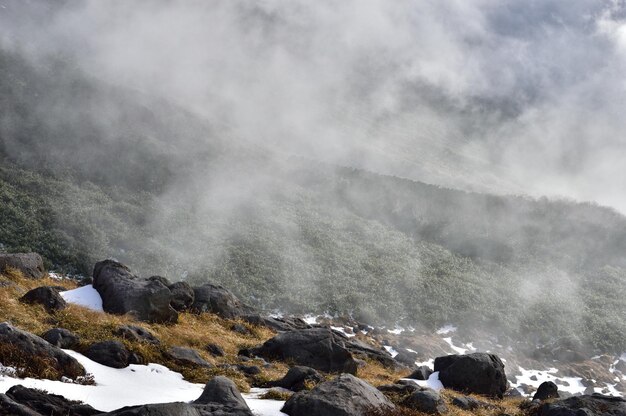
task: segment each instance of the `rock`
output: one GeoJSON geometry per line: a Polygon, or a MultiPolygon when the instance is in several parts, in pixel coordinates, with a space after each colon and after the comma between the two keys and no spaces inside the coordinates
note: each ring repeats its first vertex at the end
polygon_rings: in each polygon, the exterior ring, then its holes
{"type": "Polygon", "coordinates": [[[85,353],[85,356],[96,362],[109,367],[116,368],[126,368],[131,362],[131,353],[120,341],[110,341],[112,340],[95,343],[91,345],[85,353]]]}
{"type": "Polygon", "coordinates": [[[52,312],[64,309],[68,305],[61,296],[58,290],[55,288],[47,286],[42,286],[28,291],[25,295],[20,298],[21,302],[32,304],[40,304],[44,306],[48,312],[52,312]]]}
{"type": "Polygon", "coordinates": [[[247,327],[244,326],[244,325],[237,323],[236,323],[232,325],[231,330],[242,335],[246,335],[246,336],[251,334],[247,327]]]}
{"type": "Polygon", "coordinates": [[[214,366],[208,362],[201,357],[198,352],[193,349],[179,346],[174,346],[168,350],[169,356],[182,364],[190,364],[208,368],[210,368],[214,366]]]}
{"type": "Polygon", "coordinates": [[[398,362],[405,365],[410,367],[414,367],[416,362],[419,357],[417,353],[408,350],[403,348],[395,349],[399,353],[393,358],[398,362]]]}
{"type": "Polygon", "coordinates": [[[345,339],[329,329],[323,328],[314,328],[281,333],[272,338],[259,347],[250,349],[249,353],[260,356],[266,359],[277,359],[285,361],[292,361],[296,364],[310,367],[325,372],[342,372],[356,374],[357,364],[352,355],[345,347],[345,339]]]}
{"type": "Polygon", "coordinates": [[[403,405],[417,411],[430,414],[440,414],[446,412],[447,408],[443,400],[439,394],[433,390],[429,389],[422,390],[419,390],[412,393],[401,403],[403,405]]]}
{"type": "Polygon", "coordinates": [[[522,397],[522,393],[516,388],[512,388],[505,393],[505,397],[522,397]]]}
{"type": "MultiPolygon", "coordinates": [[[[201,413],[200,408],[186,403],[178,402],[174,403],[150,404],[126,407],[107,413],[101,416],[183,416],[208,416],[211,414],[201,413]]],[[[215,413],[215,416],[224,416],[228,414],[224,413],[221,414],[215,413]]]]}
{"type": "Polygon", "coordinates": [[[16,402],[5,394],[0,394],[0,415],[7,416],[42,416],[41,414],[22,404],[16,402]]]}
{"type": "Polygon", "coordinates": [[[8,268],[18,269],[25,277],[33,279],[40,279],[46,276],[47,273],[44,267],[42,257],[36,253],[16,253],[12,254],[0,254],[0,272],[4,271],[8,268]]]}
{"type": "Polygon", "coordinates": [[[214,356],[221,357],[225,356],[225,352],[224,351],[221,347],[216,344],[211,344],[206,345],[205,349],[214,356]]]}
{"type": "Polygon", "coordinates": [[[172,293],[159,279],[144,279],[134,276],[126,266],[111,260],[106,260],[95,264],[93,275],[93,286],[101,296],[105,312],[116,314],[131,314],[140,320],[158,323],[172,323],[177,322],[178,314],[170,305],[172,293]]]}
{"type": "Polygon", "coordinates": [[[439,373],[439,379],[445,387],[460,391],[495,397],[502,398],[507,388],[507,381],[503,363],[496,355],[484,353],[474,353],[465,355],[450,355],[436,358],[434,364],[434,371],[439,373]]]}
{"type": "Polygon", "coordinates": [[[197,400],[193,402],[196,405],[217,405],[222,406],[228,410],[241,412],[242,415],[253,415],[237,388],[233,381],[226,377],[218,376],[210,380],[206,385],[202,394],[197,400]]]}
{"type": "MultiPolygon", "coordinates": [[[[0,324],[0,350],[7,348],[14,348],[25,355],[30,358],[35,357],[43,359],[53,368],[63,376],[74,378],[85,375],[85,371],[81,364],[75,359],[67,354],[59,348],[52,345],[40,337],[18,329],[6,322],[0,324]]],[[[0,360],[6,365],[14,365],[21,366],[25,363],[15,363],[6,357],[2,357],[0,352],[0,360]]]]}
{"type": "Polygon", "coordinates": [[[378,390],[383,392],[388,393],[399,395],[405,395],[410,394],[420,389],[420,387],[414,383],[408,384],[404,384],[397,383],[393,384],[390,384],[378,386],[378,390]]]}
{"type": "Polygon", "coordinates": [[[530,377],[530,380],[533,381],[538,381],[538,379],[536,375],[534,375],[530,377]]]}
{"type": "Polygon", "coordinates": [[[428,380],[430,376],[433,372],[428,366],[421,366],[416,369],[409,375],[405,378],[411,379],[420,380],[428,380]]]}
{"type": "Polygon", "coordinates": [[[386,367],[395,369],[397,367],[397,363],[393,358],[389,352],[382,348],[376,348],[371,346],[360,340],[349,338],[343,334],[339,333],[338,334],[343,340],[344,345],[347,350],[355,356],[360,358],[369,359],[377,361],[386,367]]]}
{"type": "Polygon", "coordinates": [[[475,398],[467,396],[461,396],[453,398],[452,402],[453,405],[460,408],[464,410],[474,410],[480,408],[490,408],[491,406],[489,403],[475,399],[475,398]]]}
{"type": "Polygon", "coordinates": [[[122,325],[115,330],[113,334],[129,340],[139,342],[147,343],[156,345],[160,344],[159,339],[154,336],[151,332],[144,328],[138,326],[130,325],[122,325]]]}
{"type": "Polygon", "coordinates": [[[395,406],[378,390],[364,381],[349,374],[343,374],[334,379],[320,384],[310,391],[302,391],[294,394],[287,400],[281,411],[291,416],[360,416],[372,411],[391,411],[395,406]]]}
{"type": "Polygon", "coordinates": [[[248,376],[252,376],[257,375],[261,373],[261,369],[258,366],[254,365],[249,366],[247,365],[236,365],[234,368],[238,371],[242,372],[243,373],[248,376]]]}
{"type": "Polygon", "coordinates": [[[604,396],[597,393],[592,395],[574,396],[569,398],[541,405],[538,412],[538,416],[609,416],[626,416],[626,400],[620,397],[604,396]]]}
{"type": "Polygon", "coordinates": [[[558,387],[556,384],[550,381],[545,382],[541,383],[533,397],[533,401],[536,400],[543,401],[547,399],[559,398],[558,387]]]}
{"type": "Polygon", "coordinates": [[[259,314],[247,314],[241,316],[241,319],[246,320],[245,321],[258,326],[265,326],[279,332],[284,332],[302,329],[308,329],[313,328],[303,320],[295,317],[284,317],[278,318],[262,316],[259,314]]]}
{"type": "Polygon", "coordinates": [[[296,392],[307,389],[307,383],[314,385],[318,384],[324,381],[324,378],[313,368],[302,366],[296,366],[289,369],[285,376],[282,379],[269,383],[270,387],[279,387],[291,390],[296,392]]]}
{"type": "Polygon", "coordinates": [[[20,385],[12,386],[7,392],[6,395],[15,402],[25,406],[42,415],[51,416],[89,416],[103,413],[95,409],[90,406],[77,401],[71,401],[59,395],[48,394],[40,390],[27,388],[20,385]]]}
{"type": "Polygon", "coordinates": [[[168,287],[172,294],[171,306],[177,311],[181,312],[189,309],[194,302],[195,296],[193,288],[186,282],[180,281],[181,282],[176,282],[168,286],[168,287]]]}
{"type": "Polygon", "coordinates": [[[201,286],[193,288],[194,292],[194,301],[190,309],[196,313],[211,312],[225,318],[231,319],[254,312],[253,308],[242,303],[233,293],[222,287],[207,283],[201,286]]]}
{"type": "Polygon", "coordinates": [[[42,335],[42,338],[51,344],[62,349],[73,349],[77,347],[81,339],[74,333],[66,329],[62,328],[54,328],[49,330],[42,335]]]}

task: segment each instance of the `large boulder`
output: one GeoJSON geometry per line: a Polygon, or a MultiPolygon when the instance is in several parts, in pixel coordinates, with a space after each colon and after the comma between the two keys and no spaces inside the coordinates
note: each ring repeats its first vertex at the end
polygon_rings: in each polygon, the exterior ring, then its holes
{"type": "Polygon", "coordinates": [[[36,389],[27,388],[20,385],[12,386],[7,392],[6,395],[15,402],[20,404],[34,411],[38,414],[49,416],[89,416],[99,414],[103,413],[90,406],[77,401],[71,401],[59,395],[45,393],[44,391],[36,389]]]}
{"type": "Polygon", "coordinates": [[[320,384],[310,391],[302,391],[291,396],[286,402],[281,411],[291,416],[360,416],[372,411],[391,411],[395,406],[378,390],[364,381],[349,374],[343,374],[332,380],[320,384]]]}
{"type": "Polygon", "coordinates": [[[0,324],[0,361],[6,365],[10,365],[23,366],[28,363],[11,361],[21,354],[29,363],[35,358],[40,359],[61,375],[71,378],[85,375],[85,370],[79,362],[59,348],[52,345],[43,339],[33,334],[23,331],[12,326],[11,324],[5,322],[0,324]]]}
{"type": "Polygon", "coordinates": [[[98,363],[113,368],[124,368],[132,363],[136,363],[131,352],[119,341],[113,341],[109,340],[92,344],[85,353],[85,356],[98,363]]]}
{"type": "Polygon", "coordinates": [[[296,364],[310,367],[325,372],[341,372],[356,374],[358,364],[346,347],[345,339],[331,330],[324,328],[315,328],[281,333],[272,338],[259,347],[246,351],[251,355],[256,355],[268,359],[276,359],[286,361],[292,361],[296,364]]]}
{"type": "Polygon", "coordinates": [[[0,254],[0,273],[8,268],[18,269],[25,277],[33,279],[40,279],[46,276],[47,273],[44,266],[42,257],[36,253],[16,253],[12,254],[0,254]]]}
{"type": "Polygon", "coordinates": [[[176,310],[180,312],[189,309],[194,302],[195,296],[194,289],[186,282],[180,281],[169,285],[168,287],[172,293],[171,306],[176,310]]]}
{"type": "Polygon", "coordinates": [[[282,379],[268,383],[269,387],[279,387],[291,390],[296,392],[307,389],[307,383],[314,385],[318,384],[324,381],[324,377],[313,368],[302,366],[296,366],[289,369],[286,375],[282,379]]]}
{"type": "Polygon", "coordinates": [[[253,313],[254,309],[240,301],[233,293],[221,286],[218,286],[208,283],[201,286],[193,288],[194,292],[194,301],[190,309],[196,313],[210,312],[229,319],[236,318],[248,314],[253,313]]]}
{"type": "Polygon", "coordinates": [[[428,366],[424,365],[418,367],[409,375],[405,378],[411,379],[420,380],[428,380],[431,375],[434,372],[428,366]]]}
{"type": "Polygon", "coordinates": [[[555,383],[550,381],[545,382],[541,383],[533,397],[533,401],[536,400],[543,401],[548,399],[559,398],[558,387],[555,383]]]}
{"type": "Polygon", "coordinates": [[[626,399],[620,397],[606,396],[597,394],[592,395],[574,396],[566,399],[544,404],[539,408],[538,416],[626,416],[626,399]]]}
{"type": "Polygon", "coordinates": [[[496,355],[485,353],[473,353],[465,355],[450,355],[436,358],[434,364],[434,371],[439,373],[439,379],[445,387],[464,392],[472,393],[494,397],[502,398],[507,388],[507,381],[503,363],[496,355]]]}
{"type": "Polygon", "coordinates": [[[402,405],[423,413],[432,414],[439,414],[444,413],[448,410],[444,401],[438,393],[431,389],[416,390],[403,400],[402,405]]]}
{"type": "Polygon", "coordinates": [[[42,286],[28,291],[25,295],[20,298],[21,302],[32,304],[42,304],[48,312],[53,312],[61,310],[67,307],[67,303],[61,296],[58,289],[50,286],[42,286]]]}
{"type": "Polygon", "coordinates": [[[216,376],[207,383],[200,397],[192,403],[196,404],[205,405],[215,403],[231,408],[236,408],[249,410],[244,398],[241,395],[233,381],[226,377],[222,376],[216,376]]]}
{"type": "Polygon", "coordinates": [[[62,328],[54,328],[45,332],[41,337],[54,346],[64,349],[73,349],[78,346],[80,340],[79,336],[72,332],[66,329],[62,328]]]}
{"type": "Polygon", "coordinates": [[[93,286],[101,296],[104,312],[116,314],[130,314],[143,321],[159,323],[177,323],[178,313],[171,307],[172,293],[159,279],[148,279],[140,278],[132,274],[128,268],[122,264],[111,260],[105,260],[96,264],[93,273],[93,286]]]}

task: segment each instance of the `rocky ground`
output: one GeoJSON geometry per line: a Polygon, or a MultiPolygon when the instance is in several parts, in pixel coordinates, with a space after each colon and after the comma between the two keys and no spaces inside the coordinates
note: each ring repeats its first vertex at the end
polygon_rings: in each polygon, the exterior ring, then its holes
{"type": "Polygon", "coordinates": [[[50,415],[261,415],[317,416],[446,414],[463,415],[532,415],[597,414],[626,415],[626,402],[619,397],[626,391],[626,357],[601,356],[587,357],[561,339],[553,345],[518,352],[514,345],[485,334],[466,334],[450,325],[433,333],[424,330],[374,327],[347,317],[304,317],[269,315],[247,306],[224,287],[207,284],[197,287],[156,276],[143,279],[121,264],[109,259],[95,264],[93,277],[79,281],[45,272],[40,255],[32,253],[0,256],[0,322],[0,389],[0,414],[37,416],[50,415]]]}

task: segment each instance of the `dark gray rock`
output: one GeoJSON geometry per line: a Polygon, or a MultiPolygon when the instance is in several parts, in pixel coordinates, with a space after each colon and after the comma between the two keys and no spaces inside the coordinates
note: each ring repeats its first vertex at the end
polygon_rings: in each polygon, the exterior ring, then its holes
{"type": "Polygon", "coordinates": [[[201,286],[193,288],[194,292],[194,301],[190,309],[196,313],[210,312],[225,318],[233,319],[248,314],[253,313],[254,309],[240,301],[234,294],[221,286],[217,286],[208,283],[201,286]]]}
{"type": "Polygon", "coordinates": [[[559,398],[558,386],[553,382],[548,381],[541,383],[533,397],[533,401],[536,400],[543,401],[549,399],[555,398],[559,398]]]}
{"type": "Polygon", "coordinates": [[[48,286],[42,286],[28,291],[25,295],[20,298],[20,301],[29,304],[40,304],[44,306],[48,312],[53,312],[61,310],[67,307],[67,304],[60,294],[58,289],[48,286]]]}
{"type": "MultiPolygon", "coordinates": [[[[43,339],[37,336],[13,327],[10,323],[5,322],[0,324],[0,345],[15,348],[20,352],[31,357],[39,357],[49,362],[50,366],[62,375],[70,378],[74,378],[85,375],[85,371],[81,364],[75,359],[67,354],[59,348],[52,345],[43,339]]],[[[4,365],[21,365],[24,363],[12,363],[9,358],[0,357],[4,365]]]]}
{"type": "Polygon", "coordinates": [[[428,380],[431,375],[432,375],[433,371],[427,366],[421,366],[417,368],[409,375],[405,378],[411,379],[420,380],[428,380]]]}
{"type": "Polygon", "coordinates": [[[219,345],[215,344],[208,344],[205,348],[208,352],[217,357],[221,357],[225,356],[225,352],[224,351],[219,345]]]}
{"type": "Polygon", "coordinates": [[[114,368],[126,368],[131,362],[131,353],[121,342],[111,340],[96,343],[91,345],[85,353],[85,356],[100,364],[114,368]]]}
{"type": "MultiPolygon", "coordinates": [[[[179,402],[173,403],[151,404],[125,407],[105,414],[108,416],[204,416],[209,414],[205,413],[201,413],[200,409],[190,404],[179,402]]],[[[222,416],[216,413],[215,416],[222,416]]]]}
{"type": "Polygon", "coordinates": [[[345,339],[327,328],[315,328],[281,333],[272,338],[259,347],[250,349],[247,353],[269,359],[276,359],[286,361],[292,361],[296,364],[311,367],[324,372],[342,372],[356,374],[357,368],[357,363],[350,352],[346,349],[345,339]]]}
{"type": "Polygon", "coordinates": [[[452,402],[453,405],[460,408],[464,410],[473,410],[481,408],[489,408],[492,406],[488,403],[468,396],[461,396],[453,398],[452,402]]]}
{"type": "Polygon", "coordinates": [[[243,373],[248,376],[252,376],[257,375],[261,373],[261,369],[258,366],[254,365],[236,365],[234,368],[238,371],[242,372],[243,373]]]}
{"type": "Polygon", "coordinates": [[[260,326],[264,326],[279,332],[284,332],[302,329],[309,329],[313,327],[300,318],[294,317],[284,317],[278,318],[263,316],[259,314],[248,314],[240,316],[242,317],[240,318],[252,324],[260,326]]]}
{"type": "Polygon", "coordinates": [[[224,413],[209,413],[211,414],[222,415],[252,416],[252,413],[232,380],[222,376],[217,376],[210,380],[206,385],[202,394],[194,403],[194,405],[202,406],[206,409],[214,411],[217,409],[224,413]]]}
{"type": "Polygon", "coordinates": [[[48,394],[40,390],[27,388],[20,385],[12,386],[7,392],[6,395],[15,402],[25,406],[42,415],[51,416],[89,416],[103,413],[95,409],[90,406],[77,401],[71,401],[59,395],[48,394]]]}
{"type": "Polygon", "coordinates": [[[138,326],[130,325],[122,325],[115,330],[113,334],[132,341],[139,342],[147,343],[156,345],[160,344],[160,340],[149,331],[146,329],[138,326]]]}
{"type": "Polygon", "coordinates": [[[479,353],[474,353],[465,355],[450,355],[442,357],[436,357],[434,365],[434,371],[439,373],[439,379],[446,388],[450,388],[458,391],[472,393],[494,397],[502,398],[507,388],[507,380],[502,361],[495,354],[479,353]]]}
{"type": "Polygon", "coordinates": [[[208,362],[201,357],[198,352],[193,349],[179,346],[174,346],[168,350],[169,356],[182,364],[189,364],[209,368],[214,366],[208,362]]]}
{"type": "Polygon", "coordinates": [[[397,363],[388,351],[383,348],[374,347],[358,339],[348,338],[345,334],[334,332],[343,339],[343,343],[345,348],[356,357],[364,359],[368,359],[377,361],[386,367],[394,369],[398,367],[397,363]]]}
{"type": "Polygon", "coordinates": [[[181,282],[176,282],[168,286],[168,287],[172,294],[171,306],[176,310],[180,312],[188,310],[194,302],[195,298],[195,294],[193,289],[187,282],[179,281],[181,282]]]}
{"type": "Polygon", "coordinates": [[[419,357],[417,353],[408,350],[404,348],[395,349],[399,352],[394,358],[396,361],[409,367],[414,367],[416,362],[419,357]]]}
{"type": "Polygon", "coordinates": [[[73,349],[77,347],[80,342],[80,338],[74,333],[66,329],[62,328],[54,328],[49,330],[42,335],[42,338],[51,344],[57,347],[64,349],[73,349]]]}
{"type": "Polygon", "coordinates": [[[399,395],[407,395],[422,389],[414,383],[393,383],[395,384],[390,384],[378,386],[378,390],[379,390],[385,393],[389,393],[399,395]]]}
{"type": "Polygon", "coordinates": [[[172,298],[172,292],[158,279],[144,279],[134,276],[127,267],[120,263],[110,260],[106,260],[95,264],[93,275],[93,286],[101,296],[105,312],[116,314],[130,314],[140,320],[159,323],[172,323],[177,322],[178,314],[170,305],[172,298]]]}
{"type": "Polygon", "coordinates": [[[412,393],[402,402],[402,405],[421,412],[431,414],[440,414],[446,412],[447,408],[443,400],[439,394],[433,390],[429,389],[422,390],[419,390],[412,393]]]}
{"type": "Polygon", "coordinates": [[[306,384],[309,383],[315,385],[324,381],[322,375],[312,368],[303,366],[296,366],[289,369],[285,376],[282,379],[268,383],[270,387],[279,387],[291,390],[297,392],[306,389],[306,384]]]}
{"type": "Polygon", "coordinates": [[[5,416],[42,416],[41,414],[22,404],[16,402],[5,394],[0,394],[0,415],[5,416]]]}
{"type": "Polygon", "coordinates": [[[303,391],[296,393],[289,398],[281,410],[291,416],[361,416],[371,411],[391,411],[395,406],[378,390],[364,381],[349,374],[343,374],[332,380],[320,384],[310,391],[303,391]]]}
{"type": "Polygon", "coordinates": [[[0,254],[0,271],[4,271],[8,268],[18,269],[25,277],[33,279],[40,279],[46,276],[47,272],[44,267],[43,259],[38,253],[16,253],[12,254],[0,254]]]}
{"type": "Polygon", "coordinates": [[[606,396],[597,394],[592,395],[574,396],[569,398],[541,405],[538,412],[538,416],[626,416],[626,399],[619,397],[606,396]]]}

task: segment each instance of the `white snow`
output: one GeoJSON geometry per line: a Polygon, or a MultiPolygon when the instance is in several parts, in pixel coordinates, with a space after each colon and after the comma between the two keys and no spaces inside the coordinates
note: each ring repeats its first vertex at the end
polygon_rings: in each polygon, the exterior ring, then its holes
{"type": "Polygon", "coordinates": [[[430,388],[437,391],[445,388],[439,379],[439,372],[435,372],[430,375],[428,380],[403,379],[403,380],[407,380],[413,382],[422,387],[430,388]]]}
{"type": "Polygon", "coordinates": [[[443,338],[444,341],[449,344],[449,345],[456,353],[461,354],[465,354],[468,350],[454,345],[451,337],[446,337],[448,338],[443,338]]]}
{"type": "Polygon", "coordinates": [[[397,327],[393,329],[388,329],[388,332],[392,334],[398,335],[405,331],[405,329],[400,327],[397,327]]]}
{"type": "Polygon", "coordinates": [[[436,331],[436,333],[440,335],[444,335],[449,333],[451,332],[455,332],[457,329],[458,328],[452,325],[446,325],[436,331]]]}
{"type": "Polygon", "coordinates": [[[350,338],[350,337],[354,337],[355,335],[354,333],[350,333],[346,332],[345,328],[342,327],[332,326],[331,325],[331,329],[339,332],[345,335],[350,338]]]}
{"type": "Polygon", "coordinates": [[[94,289],[92,285],[87,285],[73,290],[65,291],[60,293],[63,298],[66,302],[76,304],[97,311],[103,311],[102,300],[98,292],[94,289]]]}
{"type": "Polygon", "coordinates": [[[242,395],[246,401],[249,407],[255,415],[264,416],[281,416],[287,415],[279,410],[284,406],[285,401],[273,400],[259,399],[259,397],[270,389],[262,388],[252,388],[249,393],[243,394],[242,395]]]}
{"type": "MultiPolygon", "coordinates": [[[[189,402],[199,398],[205,385],[192,383],[183,379],[182,375],[158,364],[138,365],[131,365],[122,369],[115,369],[101,365],[76,352],[69,350],[64,351],[77,359],[94,378],[96,385],[90,386],[47,380],[41,380],[29,378],[21,379],[0,375],[0,392],[5,392],[14,385],[20,384],[26,387],[41,389],[53,394],[58,394],[72,400],[79,400],[103,411],[111,411],[126,406],[154,403],[181,402],[189,402]]],[[[257,416],[279,416],[283,402],[279,401],[257,399],[258,395],[251,393],[243,395],[250,408],[257,416]]]]}
{"type": "Polygon", "coordinates": [[[311,315],[307,315],[303,317],[304,322],[308,324],[309,325],[313,325],[317,323],[317,320],[318,316],[311,315]]]}
{"type": "Polygon", "coordinates": [[[385,349],[391,354],[392,358],[394,358],[400,353],[393,348],[394,347],[388,346],[384,346],[385,349]]]}
{"type": "Polygon", "coordinates": [[[542,383],[546,381],[551,381],[557,383],[559,391],[565,391],[574,394],[582,394],[586,388],[582,383],[580,377],[559,377],[555,374],[559,373],[557,368],[551,368],[547,370],[527,370],[521,367],[518,368],[522,375],[516,375],[516,383],[511,383],[512,387],[518,388],[521,393],[524,394],[519,387],[522,384],[526,384],[537,388],[542,383]],[[566,386],[557,382],[559,380],[565,382],[570,385],[566,386]],[[535,376],[537,380],[531,380],[531,376],[535,376]]]}

